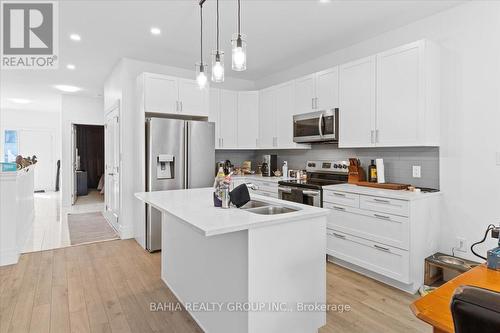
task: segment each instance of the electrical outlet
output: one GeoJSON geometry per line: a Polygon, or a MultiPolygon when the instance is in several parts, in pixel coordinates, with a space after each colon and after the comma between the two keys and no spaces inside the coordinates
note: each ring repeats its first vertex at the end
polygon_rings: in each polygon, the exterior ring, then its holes
{"type": "Polygon", "coordinates": [[[456,251],[465,252],[467,252],[467,246],[466,239],[462,237],[457,237],[457,244],[455,248],[456,251]]]}
{"type": "Polygon", "coordinates": [[[421,178],[421,166],[413,166],[412,168],[413,178],[421,178]]]}

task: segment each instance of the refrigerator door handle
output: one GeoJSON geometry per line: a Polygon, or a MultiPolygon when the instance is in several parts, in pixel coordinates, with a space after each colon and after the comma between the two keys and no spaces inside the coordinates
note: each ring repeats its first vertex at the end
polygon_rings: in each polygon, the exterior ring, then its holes
{"type": "Polygon", "coordinates": [[[188,174],[190,169],[189,146],[189,134],[190,130],[188,121],[187,123],[186,121],[184,127],[185,128],[184,133],[184,154],[185,158],[184,165],[184,170],[183,175],[184,173],[183,188],[187,190],[190,186],[189,185],[189,174],[188,174]]]}

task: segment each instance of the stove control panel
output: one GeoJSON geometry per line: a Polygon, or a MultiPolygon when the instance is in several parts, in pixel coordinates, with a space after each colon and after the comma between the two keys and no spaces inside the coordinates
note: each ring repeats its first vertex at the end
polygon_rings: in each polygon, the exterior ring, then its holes
{"type": "Polygon", "coordinates": [[[319,161],[307,161],[306,166],[306,172],[327,172],[344,173],[348,173],[349,161],[335,160],[337,161],[331,160],[323,160],[319,161]]]}

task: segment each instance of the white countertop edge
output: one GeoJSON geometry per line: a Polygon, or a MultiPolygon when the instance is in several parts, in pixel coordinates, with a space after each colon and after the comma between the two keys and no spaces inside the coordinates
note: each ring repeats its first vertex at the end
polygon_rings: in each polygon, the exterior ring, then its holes
{"type": "MultiPolygon", "coordinates": [[[[305,217],[308,218],[314,218],[328,215],[330,210],[318,207],[312,207],[302,208],[302,205],[291,202],[285,202],[285,206],[301,208],[301,210],[297,212],[274,215],[269,215],[269,218],[252,223],[230,227],[225,226],[217,229],[206,230],[202,229],[188,221],[182,217],[152,203],[146,202],[145,198],[141,195],[145,193],[135,193],[134,196],[140,200],[163,212],[168,213],[178,218],[194,229],[194,230],[207,237],[256,228],[301,220],[305,217]]],[[[275,202],[283,205],[282,200],[256,194],[252,194],[250,198],[262,201],[275,202]]],[[[233,207],[229,209],[237,209],[239,208],[233,207]]],[[[249,214],[254,214],[250,212],[246,212],[249,214]]],[[[219,208],[219,209],[223,210],[223,208],[219,208]]],[[[258,215],[262,217],[264,215],[258,215]]]]}
{"type": "Polygon", "coordinates": [[[389,198],[401,200],[412,201],[426,199],[436,196],[440,196],[443,194],[441,191],[428,193],[399,190],[382,189],[374,188],[352,184],[338,184],[334,185],[323,186],[323,190],[328,191],[336,191],[364,195],[376,196],[389,198]]]}

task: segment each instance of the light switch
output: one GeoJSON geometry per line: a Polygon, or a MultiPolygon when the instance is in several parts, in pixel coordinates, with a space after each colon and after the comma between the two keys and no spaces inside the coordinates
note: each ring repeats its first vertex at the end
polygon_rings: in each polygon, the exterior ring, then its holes
{"type": "Polygon", "coordinates": [[[413,178],[421,178],[421,166],[413,166],[412,168],[413,178]]]}

